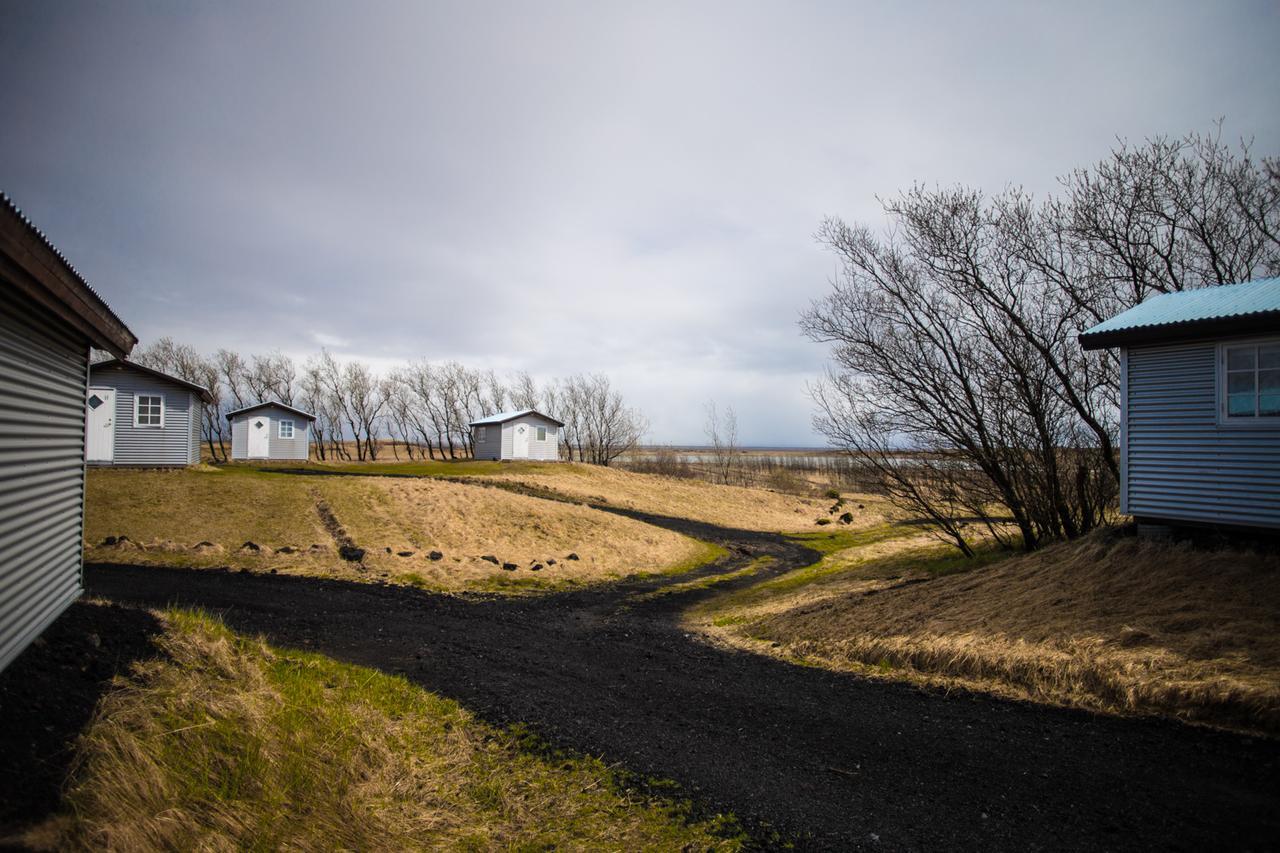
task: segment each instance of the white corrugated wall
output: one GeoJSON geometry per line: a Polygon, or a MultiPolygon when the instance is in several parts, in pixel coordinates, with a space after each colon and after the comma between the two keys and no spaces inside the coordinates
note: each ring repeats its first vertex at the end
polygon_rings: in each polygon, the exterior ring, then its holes
{"type": "Polygon", "coordinates": [[[1280,423],[1257,428],[1218,425],[1217,345],[1213,341],[1166,346],[1130,348],[1127,353],[1127,510],[1136,517],[1270,527],[1280,527],[1280,423]]]}
{"type": "Polygon", "coordinates": [[[0,304],[0,467],[0,670],[4,667],[80,594],[84,488],[85,403],[89,344],[48,313],[6,285],[0,304]]]}

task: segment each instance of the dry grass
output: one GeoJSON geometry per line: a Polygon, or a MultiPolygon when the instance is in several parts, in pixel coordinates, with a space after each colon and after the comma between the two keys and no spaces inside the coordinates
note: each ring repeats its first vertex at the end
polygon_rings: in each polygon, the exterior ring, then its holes
{"type": "Polygon", "coordinates": [[[580,506],[428,478],[300,476],[239,467],[186,471],[90,470],[86,514],[86,560],[204,567],[227,566],[262,571],[397,582],[437,589],[533,590],[690,566],[712,555],[703,543],[639,522],[580,506]],[[326,502],[348,538],[367,552],[363,562],[353,563],[340,558],[337,541],[323,523],[316,504],[326,502]],[[102,545],[106,537],[128,537],[124,544],[102,545]],[[259,550],[243,547],[248,540],[259,550]],[[502,563],[519,567],[509,572],[502,563]]]}
{"type": "Polygon", "coordinates": [[[826,666],[859,668],[897,677],[919,678],[1037,700],[1121,713],[1162,714],[1199,722],[1272,734],[1280,733],[1280,556],[1239,550],[1201,550],[1185,544],[1152,542],[1103,531],[1079,541],[1005,559],[981,569],[906,585],[902,579],[921,579],[950,557],[933,547],[870,561],[844,579],[845,588],[817,593],[791,589],[790,599],[754,610],[721,608],[714,620],[739,637],[778,643],[773,652],[826,666]]]}
{"type": "MultiPolygon", "coordinates": [[[[804,497],[761,489],[738,487],[579,464],[563,463],[528,471],[498,472],[492,478],[553,491],[578,500],[705,522],[732,528],[765,531],[814,530],[817,518],[830,518],[831,500],[804,497]]],[[[868,496],[849,495],[841,511],[851,511],[855,519],[853,526],[862,527],[882,521],[886,514],[881,502],[868,496]]]]}
{"type": "Polygon", "coordinates": [[[166,657],[142,664],[105,697],[79,745],[77,765],[68,784],[65,815],[28,835],[27,842],[54,849],[135,850],[332,849],[365,850],[484,849],[676,849],[737,847],[739,835],[731,819],[690,821],[686,806],[629,791],[599,760],[538,750],[528,734],[486,726],[457,705],[397,678],[309,653],[278,649],[232,633],[213,618],[171,610],[159,642],[166,657]]]}

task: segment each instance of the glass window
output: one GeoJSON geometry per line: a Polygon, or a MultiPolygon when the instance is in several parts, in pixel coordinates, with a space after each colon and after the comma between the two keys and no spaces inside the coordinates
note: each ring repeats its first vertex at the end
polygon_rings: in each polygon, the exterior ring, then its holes
{"type": "Polygon", "coordinates": [[[163,397],[158,395],[136,395],[135,400],[135,426],[144,427],[163,427],[163,397]]]}
{"type": "Polygon", "coordinates": [[[538,427],[536,433],[536,440],[541,441],[545,441],[546,439],[547,431],[545,427],[538,427]]]}
{"type": "Polygon", "coordinates": [[[486,441],[487,433],[487,428],[484,426],[479,426],[477,432],[477,440],[482,442],[486,441]]]}
{"type": "Polygon", "coordinates": [[[1266,342],[1225,347],[1225,410],[1228,418],[1236,419],[1280,416],[1280,342],[1266,342]]]}
{"type": "Polygon", "coordinates": [[[279,421],[278,435],[282,439],[290,439],[294,438],[294,422],[291,420],[283,419],[279,421]]]}

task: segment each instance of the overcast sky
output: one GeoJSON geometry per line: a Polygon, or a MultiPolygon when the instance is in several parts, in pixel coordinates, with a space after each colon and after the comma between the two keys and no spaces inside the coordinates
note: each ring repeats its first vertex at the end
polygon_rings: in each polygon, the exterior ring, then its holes
{"type": "Polygon", "coordinates": [[[1117,138],[1205,131],[1222,115],[1228,137],[1254,137],[1257,154],[1280,155],[1280,3],[680,3],[76,3],[0,1],[0,183],[146,343],[165,334],[201,348],[308,355],[322,347],[381,366],[420,357],[548,376],[603,370],[652,421],[651,441],[699,443],[706,399],[737,408],[743,441],[759,445],[815,445],[804,384],[823,369],[824,351],[797,333],[798,312],[827,289],[834,263],[811,236],[825,214],[879,223],[876,197],[922,182],[1052,190],[1055,176],[1103,157],[1117,138]]]}

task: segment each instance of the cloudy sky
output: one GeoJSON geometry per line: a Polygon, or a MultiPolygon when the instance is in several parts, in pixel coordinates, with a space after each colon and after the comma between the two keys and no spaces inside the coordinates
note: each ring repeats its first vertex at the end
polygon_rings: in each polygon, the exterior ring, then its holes
{"type": "Polygon", "coordinates": [[[1227,136],[1254,138],[1258,154],[1280,154],[1280,3],[1127,3],[639,3],[21,2],[0,0],[0,185],[53,240],[145,342],[166,334],[209,351],[220,347],[305,356],[321,348],[383,366],[418,357],[552,376],[581,371],[606,371],[652,422],[651,441],[700,443],[705,400],[736,407],[747,444],[816,444],[803,384],[821,371],[825,353],[797,333],[797,313],[827,288],[834,264],[811,237],[824,215],[880,223],[876,198],[919,182],[1052,190],[1055,175],[1103,157],[1115,139],[1206,130],[1222,116],[1227,136]]]}

